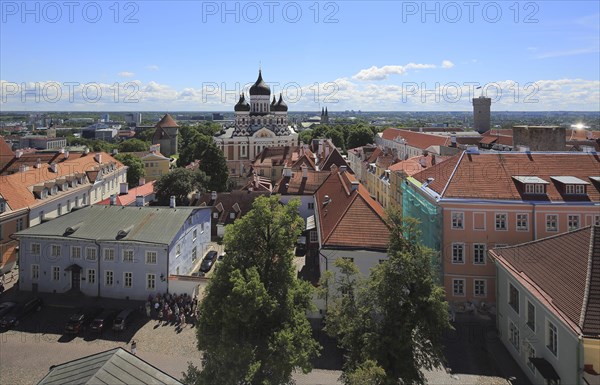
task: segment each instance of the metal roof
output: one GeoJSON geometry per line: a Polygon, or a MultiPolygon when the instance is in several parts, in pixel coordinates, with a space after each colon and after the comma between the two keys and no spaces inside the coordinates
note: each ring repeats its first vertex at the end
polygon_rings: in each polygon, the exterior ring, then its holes
{"type": "Polygon", "coordinates": [[[550,178],[560,183],[565,184],[583,185],[587,185],[590,183],[583,180],[573,176],[551,176],[550,178]]]}
{"type": "Polygon", "coordinates": [[[525,184],[548,184],[550,183],[538,177],[534,176],[513,176],[511,177],[518,181],[525,184]]]}
{"type": "Polygon", "coordinates": [[[141,359],[121,348],[117,348],[71,361],[52,367],[49,372],[37,385],[43,385],[58,384],[56,385],[71,384],[168,384],[181,385],[182,383],[141,359]]]}
{"type": "Polygon", "coordinates": [[[15,234],[19,236],[61,237],[76,239],[116,240],[119,233],[123,230],[127,232],[126,236],[118,238],[118,240],[125,242],[143,242],[169,245],[173,239],[190,215],[196,210],[210,210],[210,208],[188,207],[171,208],[167,207],[144,207],[95,205],[76,210],[45,223],[21,231],[15,234]],[[78,227],[74,232],[66,232],[67,228],[78,227]]]}

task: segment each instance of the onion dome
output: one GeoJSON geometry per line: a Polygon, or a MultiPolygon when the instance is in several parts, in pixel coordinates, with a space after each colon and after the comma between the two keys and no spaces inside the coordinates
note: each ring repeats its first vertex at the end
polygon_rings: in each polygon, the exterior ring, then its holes
{"type": "Polygon", "coordinates": [[[246,100],[244,95],[243,92],[240,96],[240,98],[237,104],[235,105],[234,110],[236,112],[250,111],[250,106],[246,100]]]}
{"type": "Polygon", "coordinates": [[[271,92],[270,89],[267,84],[263,81],[261,70],[259,70],[259,74],[258,78],[254,84],[250,89],[249,92],[251,96],[254,95],[266,95],[270,96],[271,92]]]}
{"type": "Polygon", "coordinates": [[[273,99],[270,105],[271,107],[271,109],[276,105],[277,101],[276,97],[274,94],[273,99]]]}
{"type": "Polygon", "coordinates": [[[282,94],[280,93],[279,101],[272,108],[273,111],[282,112],[287,112],[288,110],[287,104],[283,101],[282,94]]]}

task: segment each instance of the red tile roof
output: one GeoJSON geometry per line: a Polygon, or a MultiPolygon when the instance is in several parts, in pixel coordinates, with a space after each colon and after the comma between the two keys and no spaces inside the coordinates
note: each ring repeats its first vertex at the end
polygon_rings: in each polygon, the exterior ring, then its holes
{"type": "Polygon", "coordinates": [[[315,204],[318,214],[318,223],[321,236],[321,247],[332,247],[386,250],[388,245],[390,233],[384,219],[385,215],[382,206],[371,198],[366,188],[359,183],[352,174],[345,172],[331,172],[315,194],[315,204]],[[352,190],[353,183],[357,188],[352,190]]]}
{"type": "Polygon", "coordinates": [[[212,199],[212,193],[205,193],[197,200],[192,202],[192,206],[213,206],[212,213],[218,213],[218,218],[212,220],[214,228],[217,223],[226,224],[233,223],[235,219],[240,218],[252,209],[253,202],[257,197],[262,196],[269,195],[269,192],[265,191],[246,191],[234,190],[236,191],[218,193],[216,201],[212,199]],[[234,218],[231,218],[231,213],[234,213],[234,218]]]}
{"type": "MultiPolygon", "coordinates": [[[[392,165],[388,169],[391,171],[399,171],[403,172],[406,176],[411,176],[425,169],[435,165],[435,157],[431,155],[423,155],[410,158],[404,161],[398,162],[392,165]]],[[[441,157],[443,161],[447,157],[442,157],[441,157]]]]}
{"type": "Polygon", "coordinates": [[[47,166],[53,163],[59,164],[67,160],[73,160],[86,155],[78,151],[69,153],[69,157],[65,159],[65,154],[60,153],[59,151],[51,152],[36,152],[35,150],[32,152],[24,152],[19,158],[13,157],[5,163],[0,162],[0,175],[9,175],[19,171],[21,166],[28,166],[29,168],[33,168],[39,159],[41,163],[47,166]]]}
{"type": "MultiPolygon", "coordinates": [[[[53,173],[47,164],[43,164],[42,169],[31,168],[27,171],[5,176],[0,176],[0,193],[6,200],[12,210],[27,207],[32,207],[47,202],[47,200],[37,200],[32,192],[33,186],[59,179],[77,173],[85,173],[90,181],[94,181],[98,172],[97,170],[100,165],[95,158],[95,154],[91,153],[75,158],[69,158],[57,164],[57,173],[53,173]]],[[[125,166],[106,153],[100,153],[102,157],[102,165],[107,165],[114,162],[118,169],[125,166]]]]}
{"type": "MultiPolygon", "coordinates": [[[[140,195],[145,197],[154,194],[154,185],[156,181],[152,181],[140,186],[136,187],[128,190],[128,194],[116,195],[116,205],[121,206],[127,206],[133,204],[136,200],[136,196],[140,195]]],[[[102,205],[110,205],[110,198],[108,198],[97,203],[97,204],[102,205]]]]}
{"type": "Polygon", "coordinates": [[[161,120],[156,124],[156,127],[166,128],[170,128],[179,127],[175,120],[168,114],[165,114],[161,120]]]}
{"type": "Polygon", "coordinates": [[[506,268],[511,275],[525,285],[529,292],[578,333],[589,337],[600,338],[600,226],[593,226],[543,239],[514,246],[490,250],[491,257],[506,268]]]}
{"type": "Polygon", "coordinates": [[[403,138],[409,146],[422,149],[424,150],[431,146],[450,146],[450,137],[431,134],[392,128],[388,128],[382,132],[382,137],[387,140],[397,141],[403,138]]]}
{"type": "Polygon", "coordinates": [[[307,177],[303,177],[303,173],[302,170],[293,172],[291,177],[282,177],[275,185],[273,191],[278,194],[287,195],[313,195],[330,174],[328,171],[320,171],[310,170],[306,169],[307,177]]]}
{"type": "Polygon", "coordinates": [[[509,152],[470,154],[465,151],[447,160],[420,172],[413,176],[423,184],[429,178],[435,179],[427,186],[445,198],[512,200],[533,200],[559,202],[569,201],[573,202],[589,201],[600,202],[600,184],[589,177],[600,177],[600,156],[595,153],[561,152],[543,152],[517,153],[509,152]],[[586,196],[565,195],[561,184],[555,180],[551,179],[552,176],[572,176],[588,182],[586,196]],[[515,176],[536,176],[548,182],[546,195],[542,196],[538,195],[533,197],[524,193],[524,187],[512,177],[515,176]]]}

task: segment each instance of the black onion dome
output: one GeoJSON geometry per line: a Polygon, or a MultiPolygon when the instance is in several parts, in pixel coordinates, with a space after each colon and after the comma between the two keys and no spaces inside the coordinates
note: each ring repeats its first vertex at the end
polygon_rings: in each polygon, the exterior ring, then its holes
{"type": "Polygon", "coordinates": [[[277,102],[276,96],[274,94],[273,99],[270,105],[271,105],[271,107],[275,106],[275,105],[277,102]]]}
{"type": "Polygon", "coordinates": [[[236,112],[250,111],[250,105],[245,101],[245,97],[244,94],[241,94],[238,103],[235,105],[234,110],[236,112]]]}
{"type": "Polygon", "coordinates": [[[286,112],[288,111],[288,107],[286,103],[283,101],[282,94],[280,94],[279,100],[275,106],[273,106],[273,110],[275,111],[282,112],[286,112]]]}
{"type": "Polygon", "coordinates": [[[267,84],[263,81],[261,70],[259,70],[259,75],[257,81],[255,82],[253,86],[251,86],[250,91],[249,90],[250,95],[266,95],[270,96],[271,92],[270,89],[267,84]]]}

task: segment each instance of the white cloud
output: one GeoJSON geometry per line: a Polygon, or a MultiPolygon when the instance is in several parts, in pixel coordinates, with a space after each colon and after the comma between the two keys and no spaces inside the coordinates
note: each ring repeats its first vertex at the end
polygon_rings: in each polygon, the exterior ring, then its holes
{"type": "Polygon", "coordinates": [[[120,77],[130,78],[135,76],[135,73],[126,71],[121,71],[123,72],[119,72],[118,75],[120,77]]]}
{"type": "Polygon", "coordinates": [[[451,68],[455,66],[454,63],[448,60],[443,60],[442,64],[442,68],[447,69],[451,68]]]}
{"type": "Polygon", "coordinates": [[[145,67],[146,70],[153,71],[158,71],[159,69],[160,68],[156,65],[149,65],[145,67]]]}
{"type": "Polygon", "coordinates": [[[368,80],[382,80],[387,79],[388,75],[397,74],[401,75],[406,73],[407,71],[415,69],[427,69],[436,68],[435,64],[427,64],[409,63],[403,66],[399,65],[388,65],[381,67],[373,66],[367,69],[364,69],[360,71],[351,78],[364,81],[368,80]]]}

